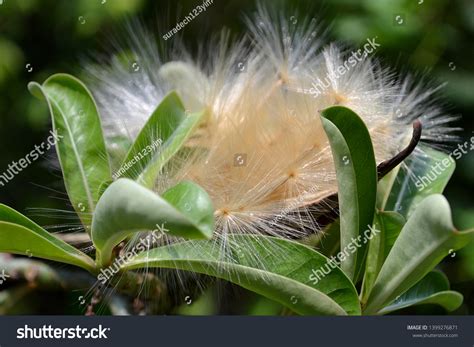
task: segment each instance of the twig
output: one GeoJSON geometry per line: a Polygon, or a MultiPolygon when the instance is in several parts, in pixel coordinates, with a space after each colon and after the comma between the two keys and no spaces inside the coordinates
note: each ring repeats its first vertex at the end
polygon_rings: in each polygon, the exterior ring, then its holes
{"type": "MultiPolygon", "coordinates": [[[[378,180],[382,179],[385,175],[393,169],[409,156],[414,150],[421,139],[422,125],[420,121],[416,120],[413,124],[413,130],[412,137],[408,146],[392,158],[381,163],[377,167],[378,180]]],[[[321,227],[323,227],[335,221],[339,217],[338,200],[338,194],[337,192],[317,202],[315,205],[323,207],[331,206],[332,208],[325,214],[318,217],[317,222],[321,227]]]]}
{"type": "Polygon", "coordinates": [[[421,138],[422,130],[422,126],[421,121],[417,120],[413,124],[413,132],[411,140],[407,147],[395,156],[394,157],[379,164],[377,168],[378,178],[380,181],[384,176],[398,165],[412,153],[419,142],[421,138]]]}

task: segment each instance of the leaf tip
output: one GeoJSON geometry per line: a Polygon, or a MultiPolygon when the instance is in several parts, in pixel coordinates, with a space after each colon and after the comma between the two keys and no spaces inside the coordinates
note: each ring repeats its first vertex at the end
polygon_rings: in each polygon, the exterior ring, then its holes
{"type": "Polygon", "coordinates": [[[31,94],[35,97],[40,100],[45,100],[45,98],[42,90],[42,86],[38,83],[34,81],[32,81],[28,83],[27,87],[30,93],[31,94]]]}

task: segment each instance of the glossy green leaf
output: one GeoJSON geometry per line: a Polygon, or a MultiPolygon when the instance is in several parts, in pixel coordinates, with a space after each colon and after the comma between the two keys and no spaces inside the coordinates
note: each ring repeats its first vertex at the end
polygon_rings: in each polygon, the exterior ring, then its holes
{"type": "Polygon", "coordinates": [[[27,217],[15,210],[4,204],[0,204],[0,222],[8,222],[13,224],[17,224],[34,231],[38,233],[42,233],[46,231],[40,226],[27,217]]]}
{"type": "Polygon", "coordinates": [[[426,197],[433,194],[441,194],[444,190],[452,175],[455,169],[455,162],[450,156],[442,152],[437,151],[424,146],[423,151],[426,154],[421,161],[419,157],[415,160],[409,157],[405,162],[406,168],[398,168],[396,177],[392,177],[391,184],[389,182],[385,192],[390,191],[386,198],[386,202],[382,208],[387,211],[392,210],[398,212],[404,216],[409,217],[419,203],[426,197]]]}
{"type": "Polygon", "coordinates": [[[356,291],[352,283],[339,267],[335,267],[319,280],[314,277],[314,271],[324,268],[329,259],[306,246],[299,243],[271,237],[248,235],[236,235],[228,238],[230,246],[224,256],[221,248],[213,241],[190,241],[156,248],[139,255],[124,265],[123,269],[133,269],[147,267],[171,268],[191,271],[205,274],[227,280],[282,304],[299,314],[328,315],[360,314],[360,307],[356,291]]]}
{"type": "Polygon", "coordinates": [[[379,231],[370,239],[365,272],[364,276],[361,299],[362,305],[366,302],[372,288],[383,264],[395,242],[405,223],[404,217],[395,212],[377,212],[374,219],[374,229],[379,231]]]}
{"type": "Polygon", "coordinates": [[[93,260],[85,254],[68,244],[52,235],[32,221],[18,212],[4,205],[0,204],[0,252],[18,254],[61,262],[77,266],[94,273],[95,269],[95,265],[93,260]]]}
{"type": "Polygon", "coordinates": [[[113,180],[110,180],[102,182],[100,186],[99,187],[99,199],[110,185],[114,182],[113,180]]]}
{"type": "Polygon", "coordinates": [[[408,307],[417,305],[430,304],[434,304],[442,306],[448,311],[454,311],[462,304],[463,298],[462,294],[450,290],[449,282],[446,276],[442,273],[438,271],[432,271],[426,275],[423,279],[398,298],[395,301],[378,312],[378,314],[385,314],[408,307]]]}
{"type": "MultiPolygon", "coordinates": [[[[379,180],[377,190],[376,208],[381,211],[387,210],[386,207],[390,194],[397,178],[399,172],[403,163],[394,168],[381,179],[379,180]]],[[[410,159],[406,159],[406,161],[408,160],[410,159]]]]}
{"type": "Polygon", "coordinates": [[[124,177],[136,180],[145,186],[151,188],[163,167],[183,146],[197,127],[204,116],[204,112],[189,114],[185,111],[183,104],[175,92],[168,94],[154,112],[141,131],[126,157],[121,168],[118,172],[118,177],[124,177]]]}
{"type": "Polygon", "coordinates": [[[445,257],[454,250],[461,248],[468,243],[474,230],[463,232],[456,231],[452,223],[451,212],[448,201],[441,195],[435,194],[424,199],[418,206],[406,223],[395,242],[376,280],[368,300],[364,313],[373,314],[377,312],[415,284],[430,271],[445,257]]]}
{"type": "MultiPolygon", "coordinates": [[[[326,109],[322,112],[324,129],[329,139],[336,169],[338,188],[338,197],[340,213],[341,243],[341,250],[347,250],[349,245],[354,243],[353,239],[361,236],[372,224],[376,199],[377,175],[375,158],[370,135],[363,121],[352,111],[344,107],[337,106],[326,109]]],[[[341,267],[351,279],[357,280],[362,270],[366,249],[363,244],[356,252],[349,252],[349,256],[342,262],[341,267]]]]}
{"type": "Polygon", "coordinates": [[[85,226],[90,226],[90,216],[93,212],[99,196],[99,187],[102,182],[110,179],[110,171],[108,157],[97,107],[91,94],[83,83],[75,77],[65,74],[55,74],[47,79],[42,85],[31,81],[28,86],[34,96],[42,96],[47,102],[50,110],[54,132],[58,137],[56,148],[64,179],[65,186],[71,203],[85,226]]]}
{"type": "Polygon", "coordinates": [[[111,184],[102,195],[93,217],[92,230],[92,239],[97,251],[97,263],[104,267],[110,262],[113,248],[132,233],[160,228],[164,231],[172,235],[184,237],[190,239],[198,239],[211,238],[214,230],[214,210],[209,196],[202,188],[190,182],[185,181],[173,187],[160,196],[148,189],[129,179],[123,178],[111,184]]]}

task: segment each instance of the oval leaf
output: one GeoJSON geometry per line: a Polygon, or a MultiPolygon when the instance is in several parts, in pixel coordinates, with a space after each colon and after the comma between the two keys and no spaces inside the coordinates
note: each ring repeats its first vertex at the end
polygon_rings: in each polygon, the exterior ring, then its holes
{"type": "Polygon", "coordinates": [[[68,244],[52,235],[32,221],[18,212],[4,205],[0,205],[0,252],[19,254],[56,261],[73,265],[83,268],[92,273],[95,273],[95,265],[93,260],[85,254],[68,244]]]}
{"type": "Polygon", "coordinates": [[[454,311],[462,304],[463,298],[462,294],[449,290],[449,282],[446,276],[442,273],[438,271],[432,271],[426,275],[423,279],[394,301],[393,303],[379,311],[378,314],[385,314],[408,307],[417,305],[430,304],[436,304],[442,306],[448,311],[454,311]]]}
{"type": "MultiPolygon", "coordinates": [[[[374,153],[370,135],[364,123],[358,115],[344,107],[337,106],[326,109],[322,112],[324,128],[330,143],[336,170],[338,186],[338,196],[340,213],[341,249],[345,249],[360,235],[372,225],[376,199],[377,173],[374,153]]],[[[366,248],[363,244],[356,252],[350,253],[346,260],[341,263],[342,268],[348,276],[356,281],[362,269],[366,248]]]]}
{"type": "Polygon", "coordinates": [[[222,251],[214,241],[190,241],[161,247],[142,253],[123,266],[124,270],[146,267],[172,268],[197,272],[224,279],[285,305],[298,314],[329,315],[360,314],[360,307],[356,291],[352,283],[338,267],[334,267],[327,275],[318,281],[314,281],[311,277],[314,271],[324,268],[330,259],[299,243],[271,237],[248,235],[235,235],[230,237],[228,253],[224,257],[222,251]]]}
{"type": "Polygon", "coordinates": [[[426,154],[421,161],[419,157],[414,159],[409,157],[405,162],[406,167],[398,168],[395,177],[386,177],[387,181],[383,200],[381,208],[385,210],[393,210],[408,218],[421,201],[426,197],[435,194],[441,194],[444,190],[452,175],[456,166],[454,160],[447,154],[425,147],[422,151],[426,154]]]}
{"type": "Polygon", "coordinates": [[[99,198],[99,187],[102,182],[110,179],[110,171],[108,157],[97,107],[91,94],[84,84],[75,77],[65,74],[56,74],[47,79],[42,86],[34,82],[30,82],[28,86],[31,92],[36,96],[42,95],[47,102],[50,110],[54,132],[58,135],[59,139],[56,144],[56,148],[64,179],[65,186],[71,203],[85,226],[90,226],[90,217],[99,198]]]}
{"type": "Polygon", "coordinates": [[[377,212],[374,219],[374,228],[379,231],[373,237],[370,241],[369,244],[366,266],[362,288],[361,301],[363,305],[367,300],[379,272],[384,262],[395,242],[405,223],[404,217],[395,212],[377,212]]]}
{"type": "Polygon", "coordinates": [[[110,262],[113,248],[128,236],[135,232],[160,228],[170,234],[191,239],[211,238],[214,227],[214,210],[209,196],[202,188],[190,182],[183,182],[164,193],[161,197],[150,190],[129,179],[122,178],[111,184],[102,195],[93,217],[92,228],[92,240],[97,250],[97,263],[105,267],[110,262]]]}
{"type": "Polygon", "coordinates": [[[470,236],[474,231],[458,232],[453,226],[449,204],[443,196],[437,194],[428,197],[420,203],[403,228],[380,271],[370,295],[364,312],[368,314],[374,314],[388,304],[415,284],[430,271],[445,257],[454,250],[461,248],[469,242],[470,236]]]}

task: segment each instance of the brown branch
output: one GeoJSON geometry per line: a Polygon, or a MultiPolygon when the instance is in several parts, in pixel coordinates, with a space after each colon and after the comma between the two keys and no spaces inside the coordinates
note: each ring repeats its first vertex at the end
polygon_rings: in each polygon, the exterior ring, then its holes
{"type": "MultiPolygon", "coordinates": [[[[420,121],[416,120],[413,124],[413,130],[412,137],[409,144],[400,152],[392,158],[381,163],[377,167],[378,180],[382,179],[387,174],[409,156],[414,150],[421,139],[422,125],[420,121]]],[[[318,225],[323,227],[335,221],[339,217],[338,200],[338,195],[337,192],[317,202],[315,205],[323,208],[329,206],[333,206],[330,211],[318,217],[317,220],[318,225]]]]}
{"type": "Polygon", "coordinates": [[[395,156],[394,157],[379,164],[377,168],[378,178],[380,181],[384,176],[398,165],[410,155],[414,150],[419,142],[421,138],[422,130],[422,126],[421,121],[417,120],[413,123],[413,130],[412,137],[408,146],[395,156]]]}

